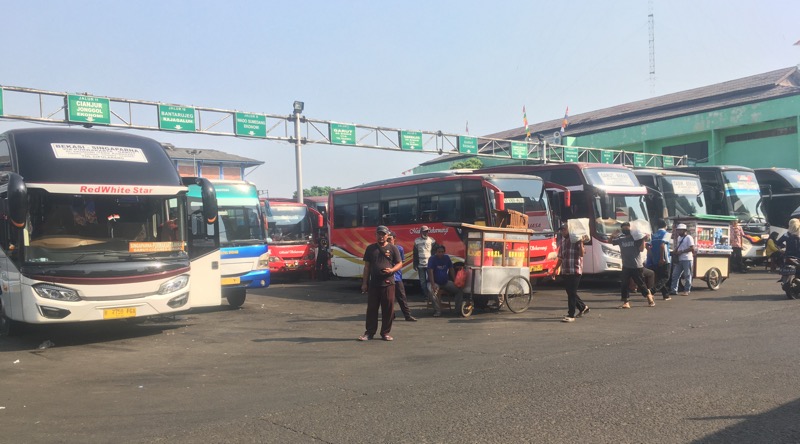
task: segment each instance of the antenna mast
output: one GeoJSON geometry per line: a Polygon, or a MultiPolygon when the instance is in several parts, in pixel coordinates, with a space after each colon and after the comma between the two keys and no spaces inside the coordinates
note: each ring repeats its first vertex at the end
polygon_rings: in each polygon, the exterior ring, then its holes
{"type": "Polygon", "coordinates": [[[648,0],[648,8],[649,46],[649,74],[650,90],[651,96],[655,96],[655,60],[654,37],[654,21],[653,6],[654,0],[648,0]]]}

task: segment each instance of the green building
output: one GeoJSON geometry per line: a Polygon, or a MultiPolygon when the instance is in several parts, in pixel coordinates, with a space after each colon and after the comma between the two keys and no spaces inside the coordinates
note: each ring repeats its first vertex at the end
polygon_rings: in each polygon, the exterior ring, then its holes
{"type": "MultiPolygon", "coordinates": [[[[706,165],[740,165],[754,168],[778,166],[800,169],[800,142],[797,131],[800,115],[800,74],[796,66],[738,79],[571,116],[562,140],[556,136],[562,124],[562,118],[530,125],[531,134],[542,134],[548,142],[570,146],[600,148],[642,153],[687,156],[689,164],[706,165]]],[[[464,155],[450,155],[425,162],[413,171],[417,173],[447,169],[454,163],[465,159],[464,155]]],[[[485,136],[489,138],[511,140],[525,140],[525,127],[520,127],[485,136]]],[[[482,156],[484,166],[522,162],[482,156]]]]}

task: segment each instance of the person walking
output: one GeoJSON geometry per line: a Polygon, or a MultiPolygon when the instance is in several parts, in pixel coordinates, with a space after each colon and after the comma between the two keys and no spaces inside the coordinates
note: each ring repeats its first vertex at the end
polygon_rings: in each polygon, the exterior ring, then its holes
{"type": "Polygon", "coordinates": [[[658,230],[652,236],[647,258],[647,268],[651,269],[655,274],[655,282],[652,288],[652,293],[661,292],[663,300],[667,301],[672,299],[669,294],[670,290],[670,269],[671,265],[670,250],[670,243],[667,237],[668,233],[666,229],[668,223],[663,219],[659,219],[657,223],[658,230]]]}
{"type": "Polygon", "coordinates": [[[363,257],[364,265],[362,280],[361,292],[368,294],[366,317],[366,329],[363,335],[359,336],[358,341],[372,340],[378,329],[378,309],[380,308],[382,317],[380,334],[382,339],[386,341],[392,341],[393,337],[389,335],[391,331],[394,309],[395,288],[394,273],[402,267],[402,259],[397,248],[387,242],[390,230],[382,225],[377,227],[376,232],[377,242],[368,246],[363,257]]]}
{"type": "Polygon", "coordinates": [[[673,261],[672,270],[671,294],[678,294],[678,286],[682,275],[684,279],[683,283],[684,289],[679,295],[688,296],[691,290],[691,286],[693,275],[693,264],[694,254],[693,256],[695,242],[692,236],[688,234],[686,225],[682,223],[677,225],[676,230],[678,235],[673,254],[677,258],[673,261]]]}
{"type": "Polygon", "coordinates": [[[413,268],[418,273],[420,285],[422,289],[422,293],[426,300],[433,302],[430,291],[428,287],[428,273],[427,269],[428,261],[433,254],[433,246],[435,243],[435,239],[429,236],[429,226],[423,225],[420,229],[420,236],[415,239],[413,251],[413,268]]]}
{"type": "Polygon", "coordinates": [[[642,271],[644,264],[641,254],[645,248],[645,243],[647,236],[636,241],[631,233],[630,222],[623,222],[621,225],[621,230],[612,234],[612,243],[619,246],[622,260],[621,291],[621,298],[623,303],[619,308],[626,309],[630,308],[629,298],[630,290],[630,280],[633,279],[639,291],[647,300],[650,307],[656,306],[653,297],[643,280],[642,275],[642,271]]]}
{"type": "Polygon", "coordinates": [[[747,271],[746,267],[743,262],[742,253],[742,238],[744,237],[744,233],[737,219],[732,222],[730,233],[730,244],[733,250],[731,258],[731,271],[742,273],[746,273],[747,271]]]}
{"type": "Polygon", "coordinates": [[[431,283],[431,288],[432,302],[434,309],[434,317],[441,317],[441,306],[439,297],[437,293],[440,288],[454,295],[455,307],[461,307],[463,300],[463,290],[457,287],[453,282],[455,278],[453,265],[449,256],[445,254],[445,249],[444,245],[437,245],[435,249],[435,255],[428,260],[428,278],[431,283]]]}
{"type": "Polygon", "coordinates": [[[582,300],[577,292],[582,275],[583,257],[585,253],[584,243],[580,241],[573,243],[570,238],[567,224],[565,223],[560,227],[561,241],[560,240],[557,262],[552,273],[554,277],[560,268],[566,291],[568,298],[568,312],[561,322],[574,322],[576,318],[588,313],[590,309],[582,300]]]}
{"type": "MultiPolygon", "coordinates": [[[[402,277],[402,264],[401,268],[395,272],[395,297],[406,321],[410,321],[413,322],[418,320],[410,314],[411,312],[408,304],[405,290],[402,277]]],[[[398,249],[401,258],[405,259],[404,250],[402,246],[397,244],[397,238],[396,234],[393,230],[388,237],[388,242],[393,245],[398,249]]]]}
{"type": "Polygon", "coordinates": [[[315,280],[326,281],[330,279],[330,266],[329,268],[330,252],[329,245],[326,237],[320,237],[316,256],[315,269],[315,280]]]}

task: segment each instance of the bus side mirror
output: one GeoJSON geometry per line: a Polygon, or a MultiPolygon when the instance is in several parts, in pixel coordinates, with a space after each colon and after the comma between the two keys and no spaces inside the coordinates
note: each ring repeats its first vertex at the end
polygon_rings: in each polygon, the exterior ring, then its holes
{"type": "Polygon", "coordinates": [[[701,195],[697,195],[696,197],[696,201],[698,205],[698,206],[702,207],[703,206],[703,202],[700,196],[701,195]]]}
{"type": "Polygon", "coordinates": [[[504,211],[505,209],[504,194],[502,191],[499,191],[495,193],[496,201],[496,210],[499,211],[504,211]]]}
{"type": "Polygon", "coordinates": [[[22,228],[25,226],[27,218],[27,188],[22,177],[15,173],[8,173],[8,210],[10,220],[15,227],[22,228]]]}
{"type": "Polygon", "coordinates": [[[324,219],[322,215],[318,213],[317,218],[317,226],[318,228],[322,228],[324,225],[324,219]]]}

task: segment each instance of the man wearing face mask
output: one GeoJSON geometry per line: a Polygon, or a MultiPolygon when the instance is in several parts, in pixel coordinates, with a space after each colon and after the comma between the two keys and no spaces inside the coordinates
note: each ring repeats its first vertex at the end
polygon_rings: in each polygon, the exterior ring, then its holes
{"type": "Polygon", "coordinates": [[[612,234],[612,243],[619,246],[622,260],[621,293],[623,303],[619,308],[626,309],[630,309],[629,296],[629,283],[632,278],[639,291],[647,300],[650,307],[655,305],[653,297],[642,278],[642,271],[644,264],[641,254],[645,248],[645,243],[648,237],[646,234],[644,238],[637,240],[632,236],[629,222],[624,222],[621,226],[621,234],[619,231],[612,234]]]}

